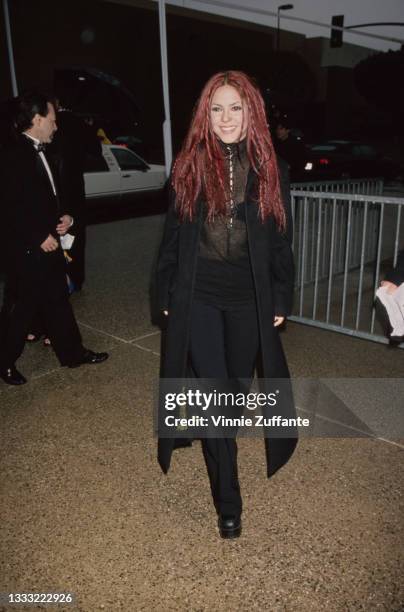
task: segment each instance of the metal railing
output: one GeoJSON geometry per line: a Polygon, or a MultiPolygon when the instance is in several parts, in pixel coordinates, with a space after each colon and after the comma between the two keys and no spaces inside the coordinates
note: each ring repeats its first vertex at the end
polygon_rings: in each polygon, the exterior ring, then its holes
{"type": "Polygon", "coordinates": [[[291,183],[291,189],[296,190],[316,191],[338,193],[346,193],[371,195],[382,195],[384,186],[384,178],[359,178],[357,179],[341,179],[322,181],[291,183]]]}
{"type": "Polygon", "coordinates": [[[303,323],[379,342],[388,343],[375,317],[374,296],[385,271],[396,263],[398,251],[404,248],[404,233],[401,222],[404,198],[383,197],[376,195],[337,193],[304,190],[292,188],[292,212],[294,220],[294,249],[296,264],[295,310],[291,319],[303,323]]]}

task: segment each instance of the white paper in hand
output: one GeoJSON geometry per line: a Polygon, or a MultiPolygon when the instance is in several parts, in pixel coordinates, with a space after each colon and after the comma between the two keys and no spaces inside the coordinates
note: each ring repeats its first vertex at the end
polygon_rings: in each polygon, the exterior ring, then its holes
{"type": "Polygon", "coordinates": [[[62,249],[65,250],[70,250],[72,246],[75,239],[76,238],[72,235],[68,233],[64,234],[66,235],[61,236],[60,240],[62,249]]]}

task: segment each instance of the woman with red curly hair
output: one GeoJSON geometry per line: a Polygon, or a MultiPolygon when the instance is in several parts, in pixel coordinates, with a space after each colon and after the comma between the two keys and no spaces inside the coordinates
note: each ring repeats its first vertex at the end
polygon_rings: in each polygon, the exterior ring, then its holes
{"type": "MultiPolygon", "coordinates": [[[[289,372],[277,330],[291,310],[294,274],[291,240],[292,231],[287,170],[280,173],[267,122],[263,100],[257,87],[247,75],[237,70],[215,74],[206,84],[197,103],[187,137],[173,167],[170,182],[171,196],[157,268],[157,287],[159,308],[166,321],[165,349],[162,362],[163,379],[184,379],[191,370],[193,378],[221,381],[225,389],[245,389],[242,381],[251,380],[259,354],[264,379],[289,379],[289,372]]],[[[237,445],[234,437],[210,437],[201,439],[214,502],[218,514],[220,535],[225,538],[239,537],[241,531],[242,502],[237,472],[237,445]]],[[[265,437],[268,476],[272,476],[291,457],[297,441],[294,434],[287,438],[265,437]]],[[[173,448],[185,445],[172,437],[159,439],[159,462],[164,472],[168,471],[173,448]]],[[[277,412],[292,417],[295,413],[289,384],[277,412]]]]}

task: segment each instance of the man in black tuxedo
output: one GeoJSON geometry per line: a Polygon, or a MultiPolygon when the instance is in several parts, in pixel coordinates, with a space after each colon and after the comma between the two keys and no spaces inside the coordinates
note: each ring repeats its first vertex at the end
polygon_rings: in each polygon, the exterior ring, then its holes
{"type": "Polygon", "coordinates": [[[26,336],[34,315],[39,312],[45,325],[54,350],[62,366],[76,367],[86,363],[95,364],[108,358],[108,353],[95,353],[83,347],[80,333],[68,297],[65,260],[60,240],[74,223],[73,218],[60,205],[54,175],[44,150],[44,144],[50,143],[57,129],[54,106],[47,97],[32,91],[16,99],[14,122],[19,135],[14,146],[2,152],[0,185],[3,191],[1,202],[2,236],[6,254],[6,275],[5,294],[2,315],[2,344],[0,354],[0,377],[8,384],[17,385],[24,384],[27,379],[14,367],[23,350],[26,336]]]}

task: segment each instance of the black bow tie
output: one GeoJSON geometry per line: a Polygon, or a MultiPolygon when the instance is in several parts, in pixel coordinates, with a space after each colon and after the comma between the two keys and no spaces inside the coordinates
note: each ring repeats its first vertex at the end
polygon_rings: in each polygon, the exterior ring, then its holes
{"type": "Polygon", "coordinates": [[[31,138],[27,135],[25,134],[23,134],[29,142],[33,145],[35,149],[38,153],[43,152],[45,152],[46,149],[44,144],[39,142],[40,143],[37,143],[31,138]]]}

